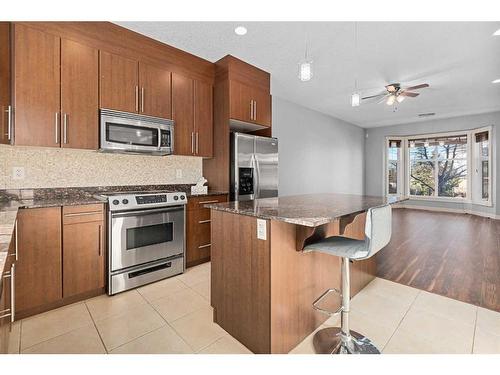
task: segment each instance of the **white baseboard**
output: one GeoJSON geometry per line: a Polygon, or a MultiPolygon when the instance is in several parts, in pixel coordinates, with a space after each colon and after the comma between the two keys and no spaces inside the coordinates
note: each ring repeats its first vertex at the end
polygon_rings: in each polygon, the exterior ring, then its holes
{"type": "Polygon", "coordinates": [[[491,213],[487,213],[479,211],[462,209],[457,209],[440,207],[424,206],[416,206],[412,205],[410,206],[399,203],[401,204],[394,204],[392,208],[397,208],[412,209],[429,211],[442,212],[456,213],[469,214],[498,220],[500,219],[500,215],[496,215],[491,213]]]}

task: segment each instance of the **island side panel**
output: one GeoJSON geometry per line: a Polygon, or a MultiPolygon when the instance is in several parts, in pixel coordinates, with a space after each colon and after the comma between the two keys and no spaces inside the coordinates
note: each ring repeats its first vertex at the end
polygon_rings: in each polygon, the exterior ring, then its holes
{"type": "Polygon", "coordinates": [[[257,218],[213,210],[211,210],[211,244],[211,303],[214,309],[214,321],[254,353],[270,353],[270,236],[269,221],[267,221],[267,240],[257,239],[257,218]]]}
{"type": "MultiPolygon", "coordinates": [[[[297,233],[301,234],[304,229],[300,226],[277,221],[271,221],[271,353],[287,353],[329,318],[312,308],[312,303],[326,290],[330,288],[340,288],[340,258],[322,253],[297,251],[296,240],[297,233]]],[[[375,263],[373,259],[351,263],[351,292],[353,296],[363,288],[374,278],[375,268],[375,263]]],[[[340,298],[332,294],[323,306],[332,311],[336,310],[340,305],[340,298]]],[[[349,236],[358,237],[362,236],[361,232],[350,226],[349,236]]],[[[340,233],[329,233],[329,235],[337,235],[340,233]]]]}

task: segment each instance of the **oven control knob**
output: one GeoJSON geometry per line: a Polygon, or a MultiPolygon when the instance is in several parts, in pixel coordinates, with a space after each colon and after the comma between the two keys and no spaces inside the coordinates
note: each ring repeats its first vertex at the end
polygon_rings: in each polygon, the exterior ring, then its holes
{"type": "Polygon", "coordinates": [[[179,198],[176,194],[173,198],[176,202],[179,198]]]}
{"type": "Polygon", "coordinates": [[[184,194],[183,196],[182,194],[180,197],[181,200],[184,200],[185,198],[184,194]]]}
{"type": "Polygon", "coordinates": [[[129,203],[128,199],[123,199],[122,202],[124,204],[128,204],[129,203]]]}
{"type": "Polygon", "coordinates": [[[115,200],[117,199],[113,200],[113,202],[111,202],[115,205],[118,205],[119,204],[119,200],[115,200]]]}

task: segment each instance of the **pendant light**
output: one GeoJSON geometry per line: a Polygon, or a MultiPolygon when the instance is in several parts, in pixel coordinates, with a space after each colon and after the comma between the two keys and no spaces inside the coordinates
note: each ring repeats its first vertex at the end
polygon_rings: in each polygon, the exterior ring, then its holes
{"type": "Polygon", "coordinates": [[[313,74],[313,70],[312,65],[313,61],[308,58],[308,46],[307,41],[306,39],[306,44],[304,60],[299,64],[299,68],[298,75],[299,79],[303,82],[309,81],[312,78],[313,74]]]}
{"type": "Polygon", "coordinates": [[[357,84],[357,72],[358,66],[357,62],[358,58],[357,53],[357,22],[355,22],[354,25],[354,40],[355,62],[355,71],[356,69],[354,84],[354,91],[352,95],[351,96],[351,105],[352,107],[356,107],[360,106],[361,101],[361,97],[358,91],[357,84]]]}

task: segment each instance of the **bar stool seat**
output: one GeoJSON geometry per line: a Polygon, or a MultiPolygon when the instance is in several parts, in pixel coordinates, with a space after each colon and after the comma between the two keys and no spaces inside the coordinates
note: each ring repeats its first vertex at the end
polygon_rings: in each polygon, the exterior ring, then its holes
{"type": "Polygon", "coordinates": [[[350,299],[350,262],[355,260],[368,259],[374,255],[389,243],[391,237],[392,213],[390,204],[371,208],[367,211],[365,227],[365,240],[359,240],[336,236],[329,237],[310,244],[304,247],[304,252],[316,251],[330,255],[341,257],[341,291],[334,288],[327,290],[313,302],[313,308],[330,316],[341,314],[341,327],[331,327],[320,330],[314,335],[313,344],[317,353],[330,354],[379,354],[380,352],[368,338],[359,333],[350,330],[349,325],[350,299]],[[320,302],[330,293],[338,293],[342,298],[342,305],[337,311],[333,312],[324,309],[319,306],[320,302]]]}

